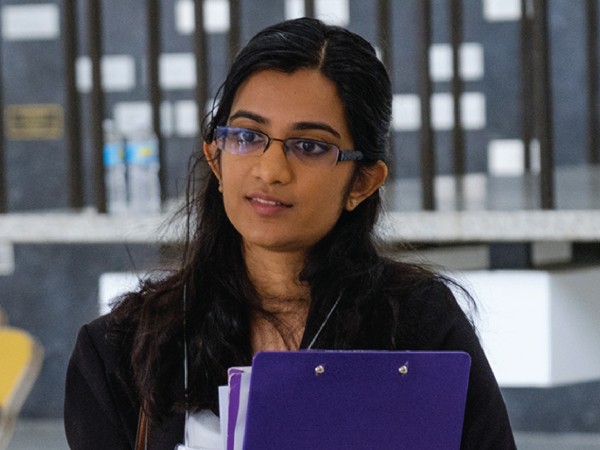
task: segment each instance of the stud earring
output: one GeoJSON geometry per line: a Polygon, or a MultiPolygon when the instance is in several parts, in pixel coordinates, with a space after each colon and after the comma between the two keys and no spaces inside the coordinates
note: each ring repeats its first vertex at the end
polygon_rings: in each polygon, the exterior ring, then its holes
{"type": "Polygon", "coordinates": [[[223,189],[222,182],[223,181],[219,180],[218,191],[221,193],[223,193],[223,189]]]}

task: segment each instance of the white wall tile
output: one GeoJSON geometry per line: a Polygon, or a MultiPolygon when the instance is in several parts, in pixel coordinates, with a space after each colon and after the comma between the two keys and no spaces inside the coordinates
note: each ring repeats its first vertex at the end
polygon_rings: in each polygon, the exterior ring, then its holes
{"type": "Polygon", "coordinates": [[[169,137],[173,136],[174,132],[174,109],[172,103],[169,101],[162,101],[160,110],[161,130],[163,137],[169,137]]]}
{"type": "MultiPolygon", "coordinates": [[[[129,91],[135,88],[136,83],[135,62],[134,58],[129,55],[104,55],[101,60],[101,76],[103,89],[107,92],[122,92],[129,91]]],[[[87,56],[83,56],[76,59],[76,80],[77,86],[80,92],[86,93],[91,92],[92,82],[91,59],[87,56]]]]}
{"type": "Polygon", "coordinates": [[[185,35],[189,35],[193,33],[195,29],[194,14],[194,4],[192,0],[178,0],[175,4],[175,29],[181,34],[185,35]]]}
{"type": "Polygon", "coordinates": [[[432,127],[437,130],[449,130],[453,128],[454,121],[453,104],[453,99],[451,93],[434,93],[431,98],[431,115],[432,127]]]}
{"type": "Polygon", "coordinates": [[[484,75],[484,51],[483,46],[479,43],[463,43],[460,48],[460,69],[462,79],[466,81],[472,81],[482,79],[484,75]]]}
{"type": "Polygon", "coordinates": [[[172,53],[170,54],[161,54],[159,60],[159,70],[160,84],[162,88],[167,90],[172,89],[193,89],[196,85],[196,73],[195,58],[193,53],[172,53]]]}
{"type": "Polygon", "coordinates": [[[392,112],[393,116],[393,128],[397,131],[410,131],[419,130],[421,126],[421,105],[419,96],[412,94],[397,94],[393,96],[392,112]]]}
{"type": "Polygon", "coordinates": [[[429,51],[430,76],[433,81],[447,81],[451,79],[453,74],[452,65],[452,48],[450,44],[434,44],[430,46],[429,51]]]}
{"type": "MultiPolygon", "coordinates": [[[[229,31],[230,25],[230,13],[228,0],[204,0],[203,9],[204,28],[207,33],[225,33],[229,31]]],[[[180,34],[187,35],[191,34],[195,31],[194,2],[191,0],[178,0],[175,4],[175,28],[180,34]]]]}
{"type": "Polygon", "coordinates": [[[207,33],[224,33],[229,31],[230,25],[230,17],[229,4],[228,0],[204,0],[204,26],[207,33]]]}
{"type": "MultiPolygon", "coordinates": [[[[485,97],[482,93],[476,92],[464,92],[461,98],[461,121],[462,125],[465,130],[473,130],[485,128],[486,122],[485,97]]],[[[449,93],[434,93],[431,98],[432,120],[432,125],[435,130],[451,130],[454,125],[453,96],[449,93]]]]}
{"type": "Polygon", "coordinates": [[[286,20],[298,18],[303,17],[305,14],[304,4],[304,0],[285,0],[284,9],[285,7],[285,16],[286,20]]]}
{"type": "Polygon", "coordinates": [[[17,5],[7,5],[2,7],[2,19],[1,24],[2,36],[6,41],[27,40],[50,40],[57,39],[60,35],[60,14],[58,5],[51,3],[41,3],[39,4],[17,5]]]}
{"type": "Polygon", "coordinates": [[[138,132],[141,130],[148,130],[152,129],[152,111],[151,104],[146,101],[135,101],[133,102],[119,102],[114,105],[113,110],[114,123],[117,130],[124,134],[129,134],[138,132]]]}
{"type": "Polygon", "coordinates": [[[520,0],[483,0],[483,16],[488,21],[512,21],[519,20],[521,16],[521,4],[520,0]]]}
{"type": "Polygon", "coordinates": [[[349,0],[317,0],[315,3],[315,13],[316,17],[329,24],[343,26],[347,26],[350,21],[350,15],[349,0]]]}
{"type": "Polygon", "coordinates": [[[485,128],[486,124],[486,103],[484,94],[479,92],[464,92],[461,98],[461,123],[466,130],[476,130],[485,128]]]}
{"type": "Polygon", "coordinates": [[[487,160],[488,158],[488,171],[490,175],[497,176],[521,176],[524,172],[524,146],[522,141],[518,139],[499,139],[488,142],[487,160]]]}
{"type": "MultiPolygon", "coordinates": [[[[460,68],[461,78],[466,81],[472,81],[481,79],[484,74],[484,69],[483,46],[478,43],[463,43],[460,48],[460,68]]],[[[453,75],[452,60],[453,53],[451,44],[433,44],[429,50],[430,76],[433,82],[451,81],[453,75]]]]}
{"type": "Polygon", "coordinates": [[[178,136],[185,137],[195,137],[198,133],[198,112],[196,102],[189,100],[191,101],[180,101],[175,103],[174,108],[174,115],[175,131],[178,136]]]}

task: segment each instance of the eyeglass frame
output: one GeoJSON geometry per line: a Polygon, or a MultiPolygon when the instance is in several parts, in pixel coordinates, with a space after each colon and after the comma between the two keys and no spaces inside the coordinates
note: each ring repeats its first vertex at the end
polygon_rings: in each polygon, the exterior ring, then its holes
{"type": "MultiPolygon", "coordinates": [[[[213,134],[213,142],[217,142],[219,138],[217,136],[218,132],[225,130],[225,135],[227,135],[227,130],[239,130],[252,132],[265,137],[266,141],[264,148],[261,153],[251,154],[236,153],[228,152],[225,148],[216,147],[222,151],[241,156],[258,156],[265,153],[273,141],[282,142],[286,158],[289,151],[287,145],[288,141],[305,141],[318,143],[327,145],[329,149],[337,150],[337,157],[333,166],[337,165],[337,163],[347,161],[358,161],[364,159],[364,154],[359,150],[348,150],[342,149],[338,146],[329,142],[317,139],[295,137],[284,139],[276,138],[272,137],[265,133],[250,128],[240,127],[236,127],[224,125],[215,127],[213,134]]],[[[300,157],[299,161],[304,161],[300,157]]]]}

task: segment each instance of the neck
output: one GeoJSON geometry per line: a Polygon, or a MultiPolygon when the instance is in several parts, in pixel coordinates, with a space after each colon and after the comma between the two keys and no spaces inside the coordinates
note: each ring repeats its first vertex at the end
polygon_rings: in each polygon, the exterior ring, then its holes
{"type": "Polygon", "coordinates": [[[252,346],[254,351],[265,350],[292,350],[298,348],[303,335],[310,302],[310,288],[307,283],[300,282],[299,276],[304,264],[305,254],[293,253],[273,252],[258,248],[251,248],[245,247],[244,257],[249,277],[260,297],[260,306],[263,310],[272,315],[271,320],[259,312],[251,315],[252,331],[252,346]]]}
{"type": "Polygon", "coordinates": [[[245,262],[249,277],[259,294],[261,301],[261,306],[270,312],[279,313],[284,313],[295,309],[293,304],[306,304],[310,298],[310,289],[307,283],[301,282],[299,278],[304,265],[305,253],[275,252],[259,248],[246,247],[244,253],[245,262]]]}

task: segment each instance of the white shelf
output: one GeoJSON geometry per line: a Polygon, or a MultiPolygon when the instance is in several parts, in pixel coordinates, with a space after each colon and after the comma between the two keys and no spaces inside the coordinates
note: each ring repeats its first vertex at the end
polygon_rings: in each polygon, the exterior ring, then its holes
{"type": "Polygon", "coordinates": [[[524,211],[475,211],[453,212],[389,212],[381,223],[381,231],[386,241],[411,242],[434,242],[438,243],[453,242],[525,242],[548,241],[600,241],[600,210],[538,210],[524,211]]]}
{"type": "MultiPolygon", "coordinates": [[[[419,242],[442,243],[481,242],[600,241],[600,210],[558,210],[546,211],[534,210],[530,211],[475,211],[453,212],[392,212],[385,215],[380,224],[379,229],[387,242],[419,242]]],[[[178,221],[168,226],[171,216],[167,214],[156,216],[109,216],[85,212],[81,213],[29,213],[0,215],[0,241],[19,244],[96,243],[167,243],[179,241],[182,235],[178,221]]]]}
{"type": "Polygon", "coordinates": [[[176,236],[173,230],[163,229],[169,218],[165,216],[149,216],[145,217],[127,216],[117,217],[87,212],[83,213],[40,213],[8,214],[0,215],[0,241],[11,242],[17,244],[56,244],[87,243],[91,244],[100,243],[151,243],[175,241],[176,236]]]}

